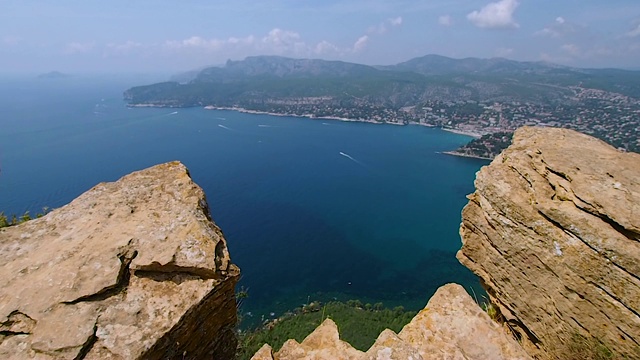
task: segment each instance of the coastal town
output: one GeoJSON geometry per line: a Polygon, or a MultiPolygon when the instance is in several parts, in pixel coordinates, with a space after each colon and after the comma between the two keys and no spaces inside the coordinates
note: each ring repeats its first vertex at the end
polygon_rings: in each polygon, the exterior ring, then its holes
{"type": "Polygon", "coordinates": [[[336,102],[325,98],[292,98],[277,101],[251,102],[242,105],[242,110],[284,115],[396,124],[416,124],[433,127],[468,135],[477,138],[471,145],[449,153],[456,155],[463,155],[485,158],[492,158],[510,143],[510,133],[522,126],[541,126],[569,128],[599,138],[623,151],[640,152],[640,100],[617,93],[575,86],[569,88],[574,95],[563,102],[551,101],[547,103],[514,101],[478,101],[472,100],[450,101],[436,100],[424,102],[414,106],[395,108],[360,100],[336,102]]]}

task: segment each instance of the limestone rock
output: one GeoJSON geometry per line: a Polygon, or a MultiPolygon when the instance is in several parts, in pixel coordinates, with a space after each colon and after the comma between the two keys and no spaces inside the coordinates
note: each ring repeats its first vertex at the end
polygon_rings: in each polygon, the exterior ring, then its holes
{"type": "Polygon", "coordinates": [[[492,300],[498,307],[510,326],[531,342],[529,353],[537,354],[541,351],[560,353],[561,347],[577,334],[598,339],[617,354],[640,359],[640,154],[621,152],[599,140],[570,130],[545,128],[522,128],[515,133],[512,145],[490,164],[479,171],[475,183],[476,191],[463,211],[460,232],[463,242],[457,258],[482,279],[492,300]]]}
{"type": "Polygon", "coordinates": [[[365,353],[358,351],[345,342],[340,340],[337,326],[332,320],[327,319],[301,343],[291,340],[286,341],[281,349],[273,355],[270,347],[266,345],[254,355],[253,360],[326,360],[331,359],[342,360],[435,360],[448,359],[473,360],[530,359],[514,338],[499,325],[491,320],[485,312],[477,305],[460,285],[449,284],[438,289],[425,308],[397,335],[389,329],[382,332],[372,347],[365,353]]]}
{"type": "Polygon", "coordinates": [[[268,344],[264,344],[252,357],[251,360],[274,360],[273,355],[273,349],[268,344]]]}
{"type": "Polygon", "coordinates": [[[450,284],[440,287],[430,300],[425,308],[416,315],[412,321],[403,328],[399,335],[402,340],[417,349],[424,359],[455,359],[474,360],[491,359],[495,360],[504,359],[529,359],[529,357],[511,335],[507,333],[481,309],[460,285],[454,284],[450,284]]]}
{"type": "Polygon", "coordinates": [[[218,359],[232,358],[237,346],[233,330],[236,320],[234,287],[239,275],[239,269],[231,263],[225,240],[219,228],[211,221],[204,193],[191,179],[185,166],[175,161],[130,174],[115,182],[99,184],[67,205],[41,218],[0,230],[0,357],[16,359],[72,359],[201,358],[215,354],[218,359]]]}
{"type": "Polygon", "coordinates": [[[337,326],[331,319],[327,319],[299,344],[294,340],[288,340],[276,354],[274,360],[300,360],[304,359],[315,360],[354,360],[361,359],[364,354],[357,350],[347,343],[339,339],[339,334],[337,326]]]}
{"type": "Polygon", "coordinates": [[[392,331],[386,328],[379,336],[374,344],[366,353],[365,360],[424,360],[417,349],[406,343],[392,331]]]}

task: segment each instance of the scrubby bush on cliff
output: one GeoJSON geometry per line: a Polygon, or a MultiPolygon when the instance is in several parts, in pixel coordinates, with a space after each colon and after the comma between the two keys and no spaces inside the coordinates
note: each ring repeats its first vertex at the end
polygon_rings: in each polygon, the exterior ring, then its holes
{"type": "MultiPolygon", "coordinates": [[[[16,225],[28,221],[32,219],[32,218],[28,210],[24,214],[19,217],[15,214],[14,214],[9,218],[4,212],[0,212],[0,228],[16,225]]],[[[41,213],[37,213],[36,217],[39,218],[45,215],[49,212],[49,208],[44,207],[41,213]]]]}

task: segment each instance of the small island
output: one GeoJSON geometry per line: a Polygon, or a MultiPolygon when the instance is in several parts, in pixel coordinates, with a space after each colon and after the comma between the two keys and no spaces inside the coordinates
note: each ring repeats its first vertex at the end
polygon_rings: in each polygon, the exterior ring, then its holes
{"type": "Polygon", "coordinates": [[[39,79],[57,79],[68,78],[72,76],[68,74],[67,74],[57,71],[52,71],[47,73],[41,74],[36,77],[39,79]]]}

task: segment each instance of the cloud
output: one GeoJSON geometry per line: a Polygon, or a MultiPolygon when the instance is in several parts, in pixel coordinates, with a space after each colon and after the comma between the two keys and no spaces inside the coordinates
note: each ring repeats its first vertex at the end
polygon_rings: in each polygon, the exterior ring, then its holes
{"type": "Polygon", "coordinates": [[[519,24],[513,19],[513,15],[519,4],[517,0],[501,0],[501,1],[490,3],[485,6],[478,11],[478,10],[472,12],[467,15],[467,19],[473,23],[476,26],[480,28],[492,29],[511,28],[518,28],[519,24]]]}
{"type": "Polygon", "coordinates": [[[359,52],[365,49],[369,40],[369,36],[365,35],[363,36],[362,36],[354,43],[353,47],[353,51],[355,52],[359,52]]]}
{"type": "Polygon", "coordinates": [[[223,43],[223,40],[213,39],[208,40],[198,36],[193,36],[183,40],[172,40],[166,41],[164,45],[166,48],[179,50],[184,49],[196,49],[215,50],[219,50],[223,43]]]}
{"type": "Polygon", "coordinates": [[[95,44],[93,42],[89,43],[71,42],[66,45],[64,51],[62,51],[66,54],[73,54],[86,53],[90,51],[94,48],[95,44]]]}
{"type": "Polygon", "coordinates": [[[627,37],[639,37],[640,35],[640,25],[639,23],[636,27],[627,33],[626,34],[627,37]]]}
{"type": "Polygon", "coordinates": [[[496,56],[501,57],[507,57],[513,54],[514,50],[515,49],[509,48],[505,48],[501,47],[496,50],[496,56]]]}
{"type": "Polygon", "coordinates": [[[323,40],[316,45],[312,51],[316,54],[323,55],[340,52],[339,48],[335,45],[327,41],[323,40]]]}
{"type": "Polygon", "coordinates": [[[399,16],[395,18],[392,18],[388,20],[390,25],[394,26],[398,26],[402,25],[403,21],[402,17],[400,16],[399,16]]]}
{"type": "Polygon", "coordinates": [[[438,18],[438,23],[443,26],[448,26],[446,27],[453,25],[453,21],[451,16],[449,15],[443,15],[438,18]]]}
{"type": "Polygon", "coordinates": [[[390,18],[383,22],[375,26],[372,26],[366,31],[370,34],[384,34],[388,32],[390,27],[391,28],[401,26],[403,23],[403,18],[400,16],[394,18],[390,18]]]}
{"type": "Polygon", "coordinates": [[[580,55],[580,48],[575,44],[565,44],[562,46],[562,50],[573,56],[577,56],[580,55]]]}
{"type": "MultiPolygon", "coordinates": [[[[198,36],[193,36],[189,38],[181,40],[168,40],[163,43],[164,48],[171,50],[182,50],[191,49],[195,50],[216,51],[222,50],[223,48],[231,46],[248,46],[255,43],[255,38],[252,34],[248,36],[239,38],[237,37],[231,37],[227,39],[215,39],[217,38],[208,39],[198,36]]],[[[129,44],[129,47],[133,47],[134,44],[129,44]]],[[[278,28],[273,30],[279,30],[278,28]]]]}
{"type": "Polygon", "coordinates": [[[544,28],[534,33],[534,35],[539,36],[547,36],[557,38],[568,36],[585,30],[587,29],[583,26],[569,22],[565,18],[561,17],[557,17],[554,22],[548,25],[544,28]]]}
{"type": "Polygon", "coordinates": [[[120,44],[114,43],[110,43],[106,45],[106,53],[113,54],[124,54],[129,53],[134,50],[143,47],[143,44],[129,40],[120,44]]]}
{"type": "Polygon", "coordinates": [[[301,40],[301,36],[296,32],[274,28],[266,36],[262,38],[262,44],[264,49],[270,52],[274,52],[278,54],[291,53],[299,55],[308,53],[308,47],[305,42],[301,40]]]}

